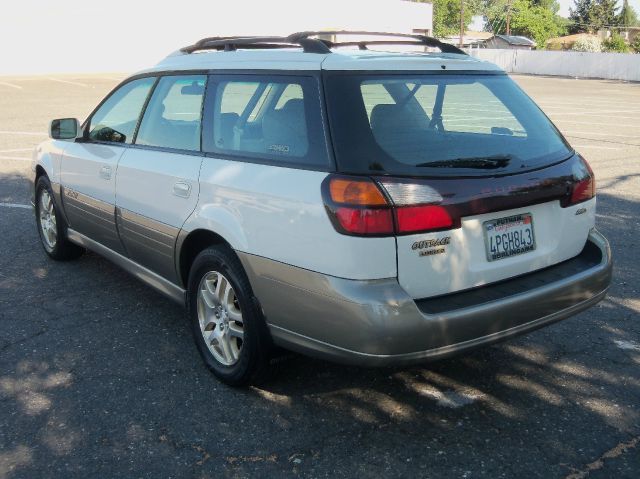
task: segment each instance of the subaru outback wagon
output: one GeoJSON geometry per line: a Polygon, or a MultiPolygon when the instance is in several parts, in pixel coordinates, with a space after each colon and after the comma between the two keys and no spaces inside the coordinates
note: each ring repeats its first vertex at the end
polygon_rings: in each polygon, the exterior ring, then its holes
{"type": "Polygon", "coordinates": [[[50,140],[38,146],[34,156],[34,205],[39,234],[47,254],[55,260],[73,259],[90,248],[186,307],[197,347],[207,366],[223,381],[235,385],[251,383],[268,367],[272,345],[340,362],[368,366],[412,363],[453,355],[539,328],[582,311],[603,299],[611,281],[611,253],[606,239],[594,228],[596,203],[594,172],[534,103],[498,66],[470,57],[455,47],[425,36],[335,32],[304,32],[285,37],[212,37],[176,52],[154,67],[126,79],[102,101],[83,124],[70,118],[51,121],[50,140]],[[373,52],[379,44],[419,45],[423,52],[373,52]]]}

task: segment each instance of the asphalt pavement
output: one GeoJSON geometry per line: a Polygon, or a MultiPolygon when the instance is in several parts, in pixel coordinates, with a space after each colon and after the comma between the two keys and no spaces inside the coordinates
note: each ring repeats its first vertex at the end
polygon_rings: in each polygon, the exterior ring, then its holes
{"type": "Polygon", "coordinates": [[[362,369],[331,364],[290,353],[274,362],[272,379],[260,387],[233,389],[220,384],[205,368],[194,347],[183,309],[91,252],[71,263],[51,262],[40,246],[29,201],[30,158],[33,145],[46,138],[47,123],[52,117],[85,116],[121,75],[76,76],[0,78],[0,478],[170,477],[175,478],[271,477],[633,478],[640,477],[640,313],[640,84],[522,76],[514,78],[538,103],[593,166],[598,182],[598,228],[609,238],[616,259],[614,280],[607,300],[572,318],[526,336],[451,359],[403,369],[362,369]]]}

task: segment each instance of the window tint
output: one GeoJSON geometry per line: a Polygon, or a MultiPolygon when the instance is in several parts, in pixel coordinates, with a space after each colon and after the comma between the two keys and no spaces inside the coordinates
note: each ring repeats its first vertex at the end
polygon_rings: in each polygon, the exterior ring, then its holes
{"type": "Polygon", "coordinates": [[[343,171],[362,173],[373,172],[413,176],[477,174],[501,173],[539,167],[565,159],[572,151],[559,133],[532,101],[506,75],[392,74],[328,74],[326,94],[329,118],[338,164],[343,171]]]}
{"type": "Polygon", "coordinates": [[[206,80],[206,76],[165,76],[160,79],[145,112],[136,140],[136,144],[196,151],[200,151],[201,112],[206,80]]]}
{"type": "Polygon", "coordinates": [[[207,151],[231,154],[237,156],[313,166],[326,166],[328,161],[319,100],[319,92],[316,80],[312,77],[252,76],[221,76],[213,76],[215,82],[214,93],[209,96],[206,117],[210,119],[210,125],[205,126],[204,142],[207,151]]]}
{"type": "Polygon", "coordinates": [[[109,97],[94,114],[91,119],[89,129],[89,136],[90,140],[124,143],[131,143],[134,132],[142,109],[151,88],[156,78],[149,77],[132,81],[122,86],[109,97]]]}

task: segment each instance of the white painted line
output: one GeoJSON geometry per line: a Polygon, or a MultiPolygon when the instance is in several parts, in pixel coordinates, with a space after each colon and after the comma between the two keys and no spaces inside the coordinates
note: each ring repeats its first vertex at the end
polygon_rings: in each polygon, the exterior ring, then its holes
{"type": "Polygon", "coordinates": [[[10,87],[16,89],[22,90],[24,88],[21,86],[6,82],[0,82],[0,85],[10,87]]]}
{"type": "Polygon", "coordinates": [[[12,131],[0,130],[0,135],[16,135],[37,136],[48,136],[46,132],[34,132],[16,131],[12,131]]]}
{"type": "Polygon", "coordinates": [[[0,153],[9,153],[20,152],[31,151],[34,149],[32,148],[19,148],[17,149],[12,149],[0,150],[0,153]]]}
{"type": "Polygon", "coordinates": [[[619,147],[612,147],[596,145],[584,145],[574,144],[573,147],[576,148],[588,148],[595,149],[610,150],[617,151],[623,149],[619,147]]]}
{"type": "Polygon", "coordinates": [[[601,132],[593,132],[573,131],[563,131],[567,135],[597,135],[601,136],[612,137],[627,138],[640,140],[640,135],[628,135],[616,134],[601,132]]]}
{"type": "Polygon", "coordinates": [[[0,160],[20,161],[23,161],[28,162],[32,161],[31,158],[18,157],[6,156],[0,156],[0,160]]]}
{"type": "Polygon", "coordinates": [[[640,344],[637,343],[632,341],[620,340],[614,340],[614,342],[618,348],[625,350],[630,350],[640,352],[640,344]]]}
{"type": "MultiPolygon", "coordinates": [[[[602,121],[587,122],[577,121],[569,119],[558,119],[551,115],[551,119],[555,122],[559,124],[569,124],[590,125],[594,125],[602,128],[602,121]]],[[[616,123],[615,128],[617,129],[621,127],[632,128],[637,129],[639,125],[633,125],[616,123]]]]}
{"type": "Polygon", "coordinates": [[[14,208],[25,209],[32,209],[32,206],[30,205],[21,204],[9,203],[0,203],[0,207],[14,208]]]}
{"type": "Polygon", "coordinates": [[[49,77],[48,80],[61,83],[69,84],[86,88],[89,86],[83,83],[66,80],[59,79],[57,78],[49,77]]]}

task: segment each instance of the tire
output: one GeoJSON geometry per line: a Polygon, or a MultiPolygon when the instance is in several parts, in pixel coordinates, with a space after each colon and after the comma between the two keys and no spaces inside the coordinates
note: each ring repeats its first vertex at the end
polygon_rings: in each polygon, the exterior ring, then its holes
{"type": "Polygon", "coordinates": [[[199,352],[207,367],[223,382],[232,386],[243,386],[263,381],[269,369],[269,355],[271,348],[271,339],[259,304],[253,293],[248,279],[241,263],[230,248],[223,246],[213,246],[204,250],[195,258],[189,274],[187,299],[189,316],[194,339],[199,352]]]}
{"type": "Polygon", "coordinates": [[[53,259],[59,261],[64,261],[76,259],[83,254],[85,250],[81,247],[70,242],[66,236],[66,232],[67,226],[55,202],[50,182],[46,176],[42,176],[37,179],[35,189],[35,215],[37,228],[42,245],[46,253],[53,259]]]}

